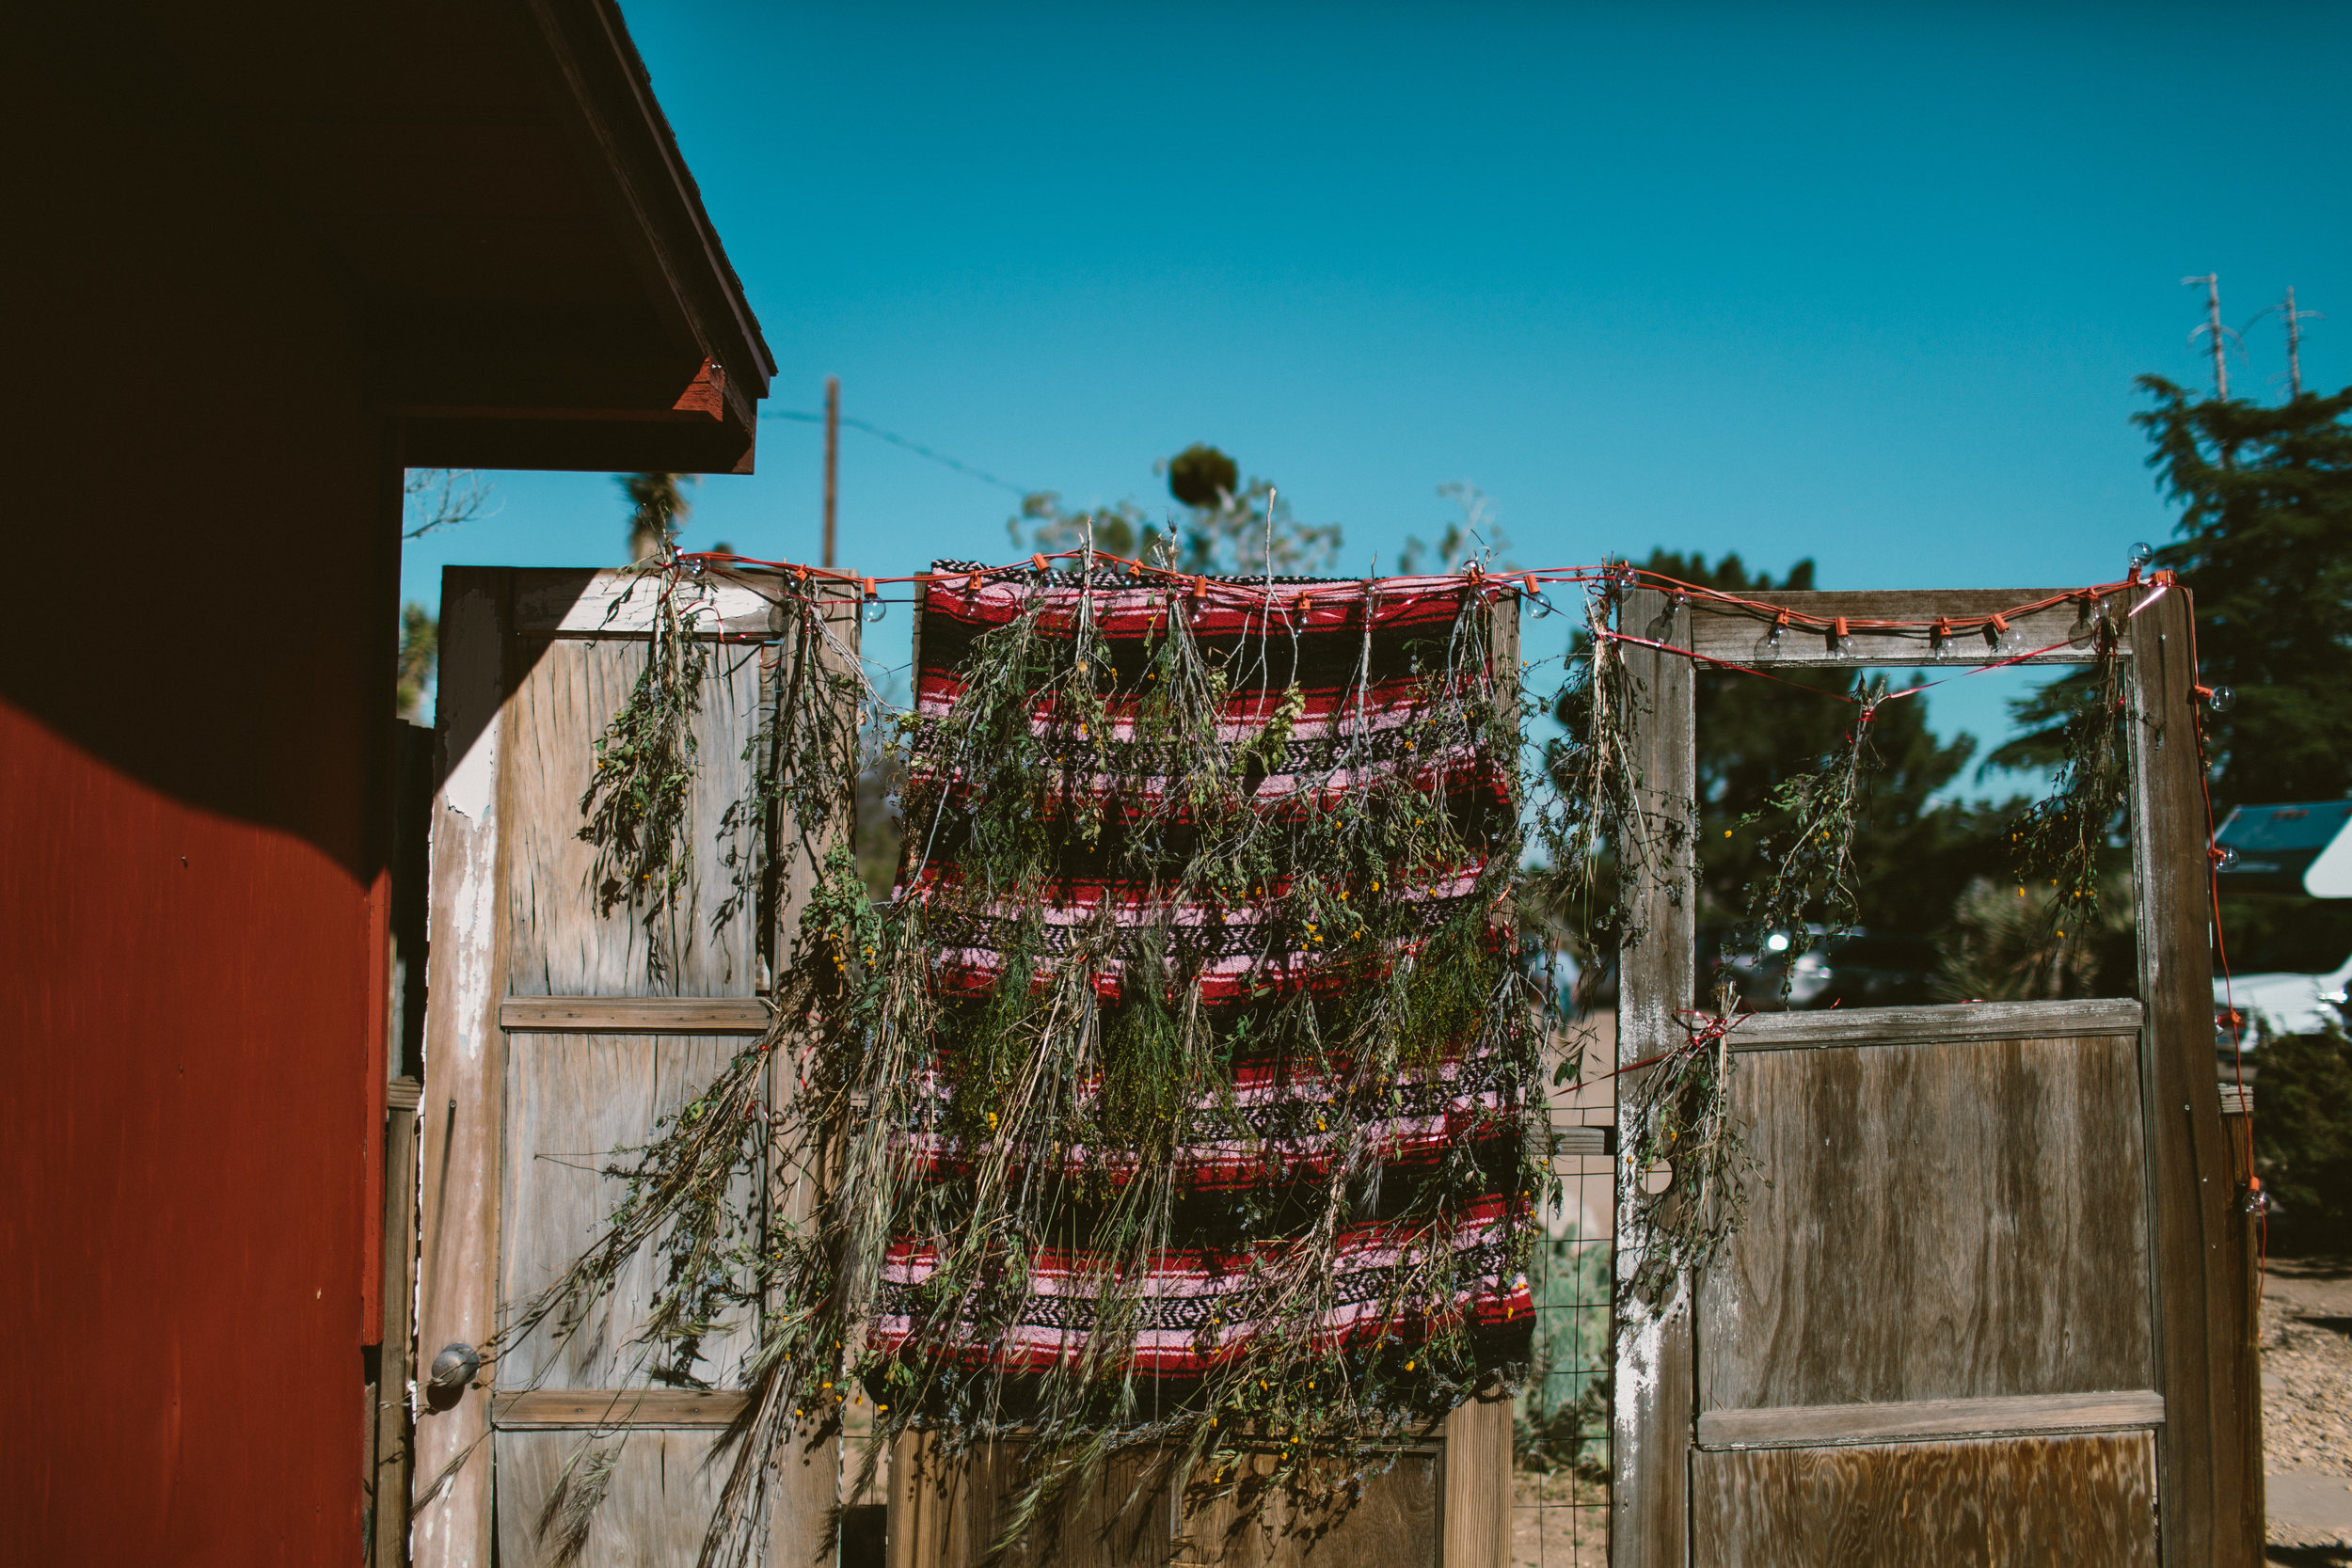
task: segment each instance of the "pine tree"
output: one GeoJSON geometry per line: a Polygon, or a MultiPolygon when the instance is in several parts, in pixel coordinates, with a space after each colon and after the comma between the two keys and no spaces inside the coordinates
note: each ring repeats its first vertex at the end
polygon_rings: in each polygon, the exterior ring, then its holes
{"type": "MultiPolygon", "coordinates": [[[[2156,404],[2133,418],[2152,437],[2151,464],[2167,497],[2183,505],[2176,540],[2155,553],[2153,565],[2173,570],[2194,596],[2201,683],[2232,692],[2228,705],[2203,714],[2217,826],[2235,805],[2338,798],[2352,790],[2352,388],[2330,396],[2303,393],[2277,405],[2193,397],[2173,383],[2151,374],[2137,383],[2156,404]]],[[[2225,895],[2221,923],[2234,969],[2327,972],[2352,951],[2352,903],[2225,895]]],[[[1992,753],[1993,768],[2044,768],[2057,758],[2063,718],[2081,701],[2090,677],[2079,672],[2051,682],[2011,706],[2023,735],[1992,753]]]]}
{"type": "MultiPolygon", "coordinates": [[[[2328,398],[2306,393],[2278,406],[2190,398],[2183,388],[2152,374],[2137,381],[2158,405],[2133,417],[2153,439],[2150,461],[2167,496],[2184,505],[2176,541],[2156,552],[2153,564],[2173,570],[2195,597],[2201,682],[2233,690],[2233,704],[2204,719],[2217,812],[2250,802],[2334,798],[2352,790],[2352,388],[2328,398]]],[[[2077,704],[2090,677],[2077,672],[2011,705],[2025,735],[1993,753],[1995,767],[2045,767],[2056,755],[2058,722],[2077,704]]]]}

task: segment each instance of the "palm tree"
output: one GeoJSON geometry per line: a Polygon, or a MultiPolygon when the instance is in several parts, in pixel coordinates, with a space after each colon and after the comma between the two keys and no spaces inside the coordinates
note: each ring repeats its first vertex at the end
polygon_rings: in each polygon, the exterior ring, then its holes
{"type": "Polygon", "coordinates": [[[644,562],[671,546],[691,507],[679,489],[681,479],[691,483],[695,476],[659,472],[641,472],[622,476],[618,481],[632,504],[629,525],[628,545],[631,562],[644,562]]]}

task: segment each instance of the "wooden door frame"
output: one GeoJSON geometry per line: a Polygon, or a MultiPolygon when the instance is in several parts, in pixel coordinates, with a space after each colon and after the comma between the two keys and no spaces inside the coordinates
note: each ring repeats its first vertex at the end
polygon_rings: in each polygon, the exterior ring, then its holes
{"type": "MultiPolygon", "coordinates": [[[[639,641],[650,636],[651,594],[640,594],[615,609],[629,574],[607,569],[447,567],[443,578],[431,853],[424,1080],[418,1107],[418,1385],[409,1525],[414,1568],[490,1568],[496,1554],[491,1432],[577,1425],[578,1395],[562,1390],[500,1394],[494,1365],[440,1409],[423,1400],[426,1370],[443,1344],[486,1345],[500,1324],[501,1216],[508,1032],[759,1034],[767,1029],[767,1006],[755,998],[509,998],[510,847],[504,830],[515,772],[505,760],[511,703],[538,657],[556,641],[639,641]]],[[[786,633],[787,611],[749,582],[713,574],[697,638],[760,641],[786,633]]],[[[744,1397],[724,1392],[685,1400],[647,1398],[638,1426],[724,1426],[744,1397]]],[[[858,613],[854,585],[823,583],[813,591],[842,602],[823,612],[855,648],[858,613]]],[[[772,1531],[771,1561],[803,1568],[815,1541],[772,1531]]]]}
{"type": "MultiPolygon", "coordinates": [[[[1621,645],[1631,689],[1629,758],[1647,842],[1631,893],[1630,940],[1620,952],[1618,1067],[1633,1066],[1685,1038],[1677,1015],[1694,1005],[1696,901],[1695,655],[1727,663],[1798,668],[1976,666],[1998,659],[2038,664],[2085,663],[2096,658],[2094,612],[2121,618],[2131,717],[2131,798],[2139,965],[2141,1102],[2147,1170],[2153,1370],[2165,1414],[2157,1432],[2162,1560],[2170,1568],[2259,1568],[2263,1532],[2258,1370],[2247,1282],[2248,1235],[2212,1063],[2208,832],[2197,725],[2192,602],[2179,584],[2140,582],[2110,594],[2103,606],[2059,590],[1758,594],[1749,600],[1851,630],[1842,640],[1709,596],[1635,588],[1619,602],[1616,630],[1667,646],[1621,645]],[[1928,642],[1877,622],[1931,623],[1944,618],[1967,629],[1928,642]],[[2013,615],[2012,607],[2046,600],[2043,609],[2013,615]]],[[[1696,1433],[1695,1283],[1685,1276],[1659,1317],[1613,1335],[1612,1561],[1615,1568],[1687,1568],[1692,1550],[1689,1458],[1696,1433]]],[[[1616,1244],[1620,1277],[1645,1241],[1634,1172],[1617,1168],[1616,1244]]],[[[1620,1094],[1618,1148],[1635,1147],[1630,1107],[1620,1094]]]]}

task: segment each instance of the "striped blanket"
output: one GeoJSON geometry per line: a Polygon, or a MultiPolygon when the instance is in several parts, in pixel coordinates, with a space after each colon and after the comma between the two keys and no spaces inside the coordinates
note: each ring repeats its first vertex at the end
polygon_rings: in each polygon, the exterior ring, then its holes
{"type": "Polygon", "coordinates": [[[1106,1038],[1137,1007],[1202,1019],[1222,1052],[1215,1081],[1186,1085],[1176,1135],[1151,1148],[1044,1141],[1004,1155],[1018,1178],[1057,1181],[1070,1193],[1053,1232],[1022,1252],[1027,1279],[994,1284],[992,1327],[968,1338],[937,1332],[941,1235],[910,1223],[890,1246],[875,1341],[884,1350],[981,1370],[1012,1383],[1073,1364],[1098,1334],[1110,1262],[1090,1249],[1090,1227],[1139,1178],[1165,1183],[1164,1244],[1120,1277],[1120,1352],[1128,1375],[1180,1395],[1249,1353],[1309,1233],[1337,1196],[1344,1216],[1317,1244],[1330,1274],[1304,1333],[1331,1354],[1384,1357],[1390,1382],[1438,1370],[1437,1398],[1526,1358],[1533,1314],[1521,1257],[1532,1208],[1522,1118],[1541,1102],[1524,1022],[1495,1022],[1493,995],[1423,1007],[1430,1023],[1412,1068],[1368,1086],[1354,1059],[1299,1038],[1300,998],[1335,1022],[1418,964],[1420,990],[1397,982],[1391,995],[1437,995],[1445,978],[1513,974],[1513,937],[1502,909],[1516,804],[1499,734],[1462,720],[1462,628],[1488,611],[1462,578],[1300,582],[1200,578],[1188,594],[1123,576],[989,572],[941,562],[919,620],[908,816],[896,899],[923,902],[939,1028],[901,1144],[918,1182],[932,1184],[950,1216],[992,1156],[986,1134],[954,1114],[991,1002],[1009,986],[1038,994],[1075,969],[1106,1038]],[[1032,733],[1049,750],[1039,814],[1052,837],[1049,874],[1015,895],[981,887],[970,822],[990,790],[992,760],[949,744],[983,641],[1026,616],[1048,637],[1086,635],[1108,697],[1080,721],[1041,697],[1032,733]],[[1232,785],[1155,772],[1145,705],[1177,618],[1216,681],[1215,732],[1232,785]],[[1402,816],[1349,831],[1406,834],[1443,813],[1452,860],[1348,878],[1327,853],[1350,804],[1402,816]],[[1231,828],[1237,799],[1279,848],[1218,886],[1199,869],[1231,828]],[[1440,1370],[1418,1348],[1441,1338],[1472,1350],[1440,1370]]]}

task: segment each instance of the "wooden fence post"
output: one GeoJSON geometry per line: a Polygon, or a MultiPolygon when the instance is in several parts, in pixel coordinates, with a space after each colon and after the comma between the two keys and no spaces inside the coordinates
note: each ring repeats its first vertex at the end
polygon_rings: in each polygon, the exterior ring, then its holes
{"type": "Polygon", "coordinates": [[[2175,582],[2131,618],[2133,822],[2141,998],[2144,1005],[2141,1066],[2153,1247],[2153,1322],[2166,1419],[2160,1441],[2163,1556],[2169,1568],[2258,1568],[2265,1532],[2258,1372],[2243,1277],[2246,1217],[2238,1212],[2239,1171],[2221,1119],[2215,1066],[2210,954],[2212,905],[2202,759],[2200,755],[2191,595],[2175,582]]]}
{"type": "MultiPolygon", "coordinates": [[[[1620,876],[1634,879],[1629,903],[1631,928],[1620,952],[1618,1065],[1637,1063],[1687,1037],[1677,1013],[1692,1005],[1695,969],[1695,721],[1692,663],[1677,655],[1626,643],[1619,648],[1630,678],[1629,749],[1645,844],[1619,847],[1620,876]]],[[[1681,1568],[1687,1560],[1689,1529],[1687,1465],[1694,1405],[1692,1287],[1685,1278],[1640,1322],[1613,1323],[1612,1559],[1614,1568],[1681,1568]]],[[[1657,590],[1640,589],[1628,594],[1618,611],[1619,630],[1677,647],[1691,647],[1691,610],[1657,590]]],[[[1620,1277],[1646,1242],[1640,1196],[1645,1175],[1620,1163],[1615,1170],[1617,1258],[1620,1277]]],[[[1628,1086],[1619,1085],[1617,1147],[1627,1150],[1638,1143],[1628,1086]]]]}

